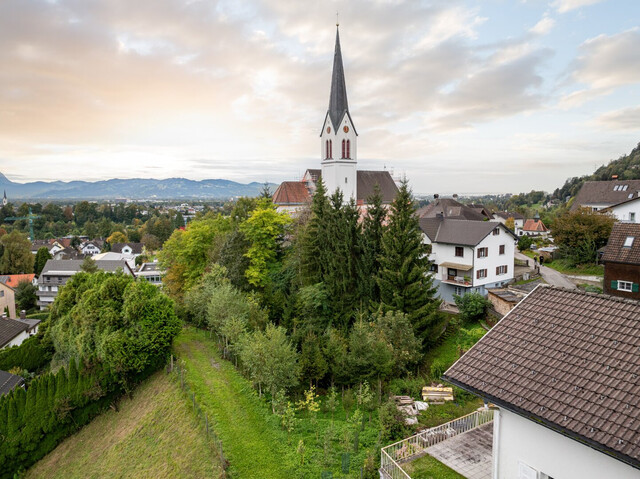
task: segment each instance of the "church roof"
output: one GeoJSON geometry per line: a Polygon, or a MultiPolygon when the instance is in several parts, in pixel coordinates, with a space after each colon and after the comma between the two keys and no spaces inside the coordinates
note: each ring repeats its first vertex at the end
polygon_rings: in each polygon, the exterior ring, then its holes
{"type": "Polygon", "coordinates": [[[309,200],[311,195],[310,194],[305,183],[298,181],[286,181],[281,183],[274,193],[272,198],[274,204],[284,205],[299,204],[303,204],[309,200]]]}
{"type": "Polygon", "coordinates": [[[329,114],[335,130],[339,127],[341,121],[345,113],[348,113],[348,107],[346,87],[342,57],[339,36],[339,32],[337,29],[336,34],[336,39],[331,87],[329,109],[328,114],[329,114]]]}
{"type": "Polygon", "coordinates": [[[357,201],[363,200],[367,204],[367,200],[373,195],[376,184],[378,185],[382,196],[382,202],[386,204],[391,203],[397,194],[398,189],[393,179],[388,171],[375,171],[357,170],[357,201]]]}

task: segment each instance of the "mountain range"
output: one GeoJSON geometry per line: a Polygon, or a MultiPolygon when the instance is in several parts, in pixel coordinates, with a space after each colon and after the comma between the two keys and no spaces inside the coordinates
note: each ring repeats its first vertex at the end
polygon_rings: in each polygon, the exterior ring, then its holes
{"type": "MultiPolygon", "coordinates": [[[[197,181],[183,178],[155,179],[111,179],[92,182],[86,181],[59,181],[49,182],[39,181],[27,183],[19,183],[13,182],[0,173],[0,190],[4,190],[9,200],[44,199],[82,199],[91,200],[125,198],[138,200],[149,199],[226,199],[239,196],[258,196],[265,184],[256,182],[245,184],[223,179],[209,179],[197,181]]],[[[270,183],[269,187],[273,193],[278,185],[270,183]]]]}

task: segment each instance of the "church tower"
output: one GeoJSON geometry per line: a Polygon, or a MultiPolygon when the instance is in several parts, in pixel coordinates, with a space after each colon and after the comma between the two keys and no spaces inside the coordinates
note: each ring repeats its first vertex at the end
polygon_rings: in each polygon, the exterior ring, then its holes
{"type": "Polygon", "coordinates": [[[357,197],[357,133],[350,116],[348,108],[346,87],[339,36],[339,31],[337,27],[329,107],[325,118],[321,134],[322,176],[328,195],[332,195],[338,188],[343,192],[345,203],[357,197]]]}

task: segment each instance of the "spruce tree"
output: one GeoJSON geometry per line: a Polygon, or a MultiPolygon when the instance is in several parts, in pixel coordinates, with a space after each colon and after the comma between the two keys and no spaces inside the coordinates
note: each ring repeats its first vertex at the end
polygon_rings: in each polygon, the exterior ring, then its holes
{"type": "Polygon", "coordinates": [[[361,251],[358,274],[358,282],[359,296],[364,304],[377,304],[380,300],[380,292],[376,279],[380,269],[380,258],[382,251],[382,239],[384,231],[384,224],[387,213],[386,209],[382,203],[383,199],[378,185],[376,184],[374,188],[374,194],[366,200],[369,206],[362,222],[361,251]]]}
{"type": "Polygon", "coordinates": [[[433,339],[433,329],[440,316],[438,311],[440,303],[432,276],[429,272],[428,250],[422,240],[422,235],[411,192],[406,178],[402,183],[398,193],[391,206],[388,223],[382,239],[382,253],[380,259],[380,270],[377,280],[380,291],[380,310],[385,311],[399,311],[407,314],[413,327],[415,336],[420,340],[425,350],[433,339]]]}
{"type": "Polygon", "coordinates": [[[311,285],[322,281],[323,276],[326,271],[326,263],[328,254],[327,233],[326,229],[330,207],[323,181],[319,180],[312,200],[311,209],[311,216],[300,238],[299,244],[301,261],[301,283],[304,285],[311,285]]]}

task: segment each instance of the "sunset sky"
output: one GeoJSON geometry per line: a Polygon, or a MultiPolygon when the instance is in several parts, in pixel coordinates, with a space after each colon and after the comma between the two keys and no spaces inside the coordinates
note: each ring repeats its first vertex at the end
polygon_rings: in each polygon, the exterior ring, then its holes
{"type": "Polygon", "coordinates": [[[409,179],[415,193],[470,193],[554,190],[568,177],[590,173],[596,167],[629,152],[640,140],[640,2],[636,0],[520,0],[436,1],[170,0],[4,0],[0,2],[0,169],[12,181],[95,179],[143,177],[225,178],[243,182],[297,180],[307,168],[320,167],[320,130],[328,104],[337,10],[351,116],[358,130],[359,169],[392,168],[409,179]]]}

